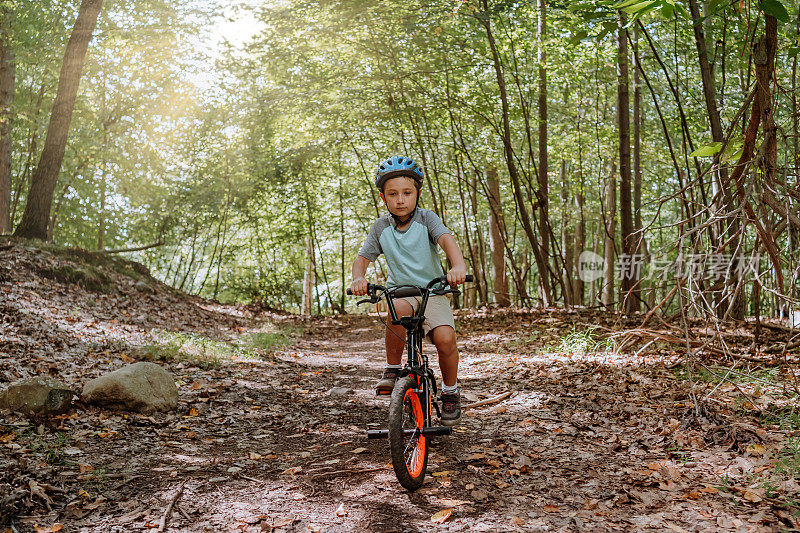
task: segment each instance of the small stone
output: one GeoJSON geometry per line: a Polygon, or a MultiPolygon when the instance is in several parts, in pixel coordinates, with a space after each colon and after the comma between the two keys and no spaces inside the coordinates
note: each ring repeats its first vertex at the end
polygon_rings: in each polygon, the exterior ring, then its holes
{"type": "Polygon", "coordinates": [[[148,294],[155,294],[155,289],[144,281],[137,281],[134,286],[137,291],[148,294]]]}
{"type": "Polygon", "coordinates": [[[74,393],[71,389],[61,382],[53,378],[40,376],[27,379],[12,384],[0,394],[0,409],[9,409],[30,416],[44,416],[63,413],[69,410],[74,393]]]}

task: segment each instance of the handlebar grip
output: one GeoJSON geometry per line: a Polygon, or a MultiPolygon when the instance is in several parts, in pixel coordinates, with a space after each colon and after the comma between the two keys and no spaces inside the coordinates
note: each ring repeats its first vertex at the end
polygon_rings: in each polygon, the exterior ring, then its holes
{"type": "Polygon", "coordinates": [[[347,288],[346,291],[346,295],[352,295],[352,292],[350,288],[347,288]]]}
{"type": "Polygon", "coordinates": [[[468,274],[467,276],[466,274],[465,282],[473,282],[474,278],[473,275],[468,274]]]}

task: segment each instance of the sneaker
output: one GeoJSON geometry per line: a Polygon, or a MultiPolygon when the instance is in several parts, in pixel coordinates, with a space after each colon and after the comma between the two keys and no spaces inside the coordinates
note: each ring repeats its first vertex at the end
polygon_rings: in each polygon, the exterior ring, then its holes
{"type": "Polygon", "coordinates": [[[445,426],[454,426],[459,423],[462,415],[460,400],[460,391],[456,391],[455,393],[442,393],[441,396],[442,407],[441,416],[441,423],[445,426]]]}
{"type": "Polygon", "coordinates": [[[399,374],[400,369],[390,368],[386,368],[383,373],[382,378],[377,383],[375,387],[376,395],[382,395],[391,394],[399,374]]]}

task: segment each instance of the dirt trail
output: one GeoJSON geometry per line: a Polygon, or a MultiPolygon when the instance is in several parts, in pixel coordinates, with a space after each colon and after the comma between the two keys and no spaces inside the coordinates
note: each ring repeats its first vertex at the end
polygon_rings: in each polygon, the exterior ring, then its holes
{"type": "Polygon", "coordinates": [[[72,414],[38,424],[10,415],[0,426],[0,484],[38,483],[42,495],[32,489],[24,502],[30,514],[14,518],[18,532],[62,526],[62,531],[106,532],[155,529],[178,490],[183,488],[170,513],[169,531],[581,531],[585,530],[720,531],[777,531],[798,526],[785,507],[800,491],[796,481],[769,488],[759,476],[772,470],[779,441],[786,435],[735,416],[732,402],[716,399],[696,418],[686,382],[663,367],[664,349],[639,358],[595,350],[596,339],[585,333],[589,324],[602,325],[602,318],[589,312],[463,312],[457,319],[462,360],[460,374],[465,403],[513,391],[506,401],[468,411],[453,436],[433,440],[425,486],[413,495],[400,488],[389,465],[388,442],[366,440],[366,429],[384,426],[389,400],[373,396],[372,386],[383,365],[382,328],[376,317],[362,315],[330,318],[251,320],[240,310],[162,295],[138,295],[132,285],[113,298],[59,285],[9,279],[1,288],[5,330],[0,349],[0,376],[4,382],[40,372],[57,374],[80,391],[80,383],[137,356],[128,347],[153,333],[155,325],[170,326],[224,352],[215,364],[199,366],[196,359],[177,357],[162,362],[179,382],[179,412],[144,416],[77,404],[72,414]],[[275,325],[303,332],[273,355],[254,358],[238,341],[275,325]],[[453,509],[443,525],[430,520],[437,512],[453,509]],[[169,318],[155,307],[159,298],[168,300],[169,318]]]}

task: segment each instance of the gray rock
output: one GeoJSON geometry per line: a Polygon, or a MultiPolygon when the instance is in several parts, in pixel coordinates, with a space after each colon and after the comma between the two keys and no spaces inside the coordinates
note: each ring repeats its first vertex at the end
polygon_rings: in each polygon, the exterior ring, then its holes
{"type": "Polygon", "coordinates": [[[353,390],[345,387],[335,387],[327,391],[327,396],[343,396],[348,395],[353,393],[353,390]]]}
{"type": "Polygon", "coordinates": [[[153,294],[156,292],[154,288],[146,282],[142,281],[137,281],[134,286],[135,289],[140,292],[149,294],[153,294]]]}
{"type": "Polygon", "coordinates": [[[35,377],[19,381],[10,385],[7,389],[0,394],[0,408],[7,409],[28,415],[45,416],[53,414],[63,413],[69,410],[74,392],[63,383],[50,377],[35,377]]]}
{"type": "Polygon", "coordinates": [[[174,410],[177,406],[178,400],[177,386],[169,373],[160,366],[150,362],[138,362],[91,380],[85,384],[81,395],[83,400],[90,404],[112,406],[145,413],[174,410]]]}

